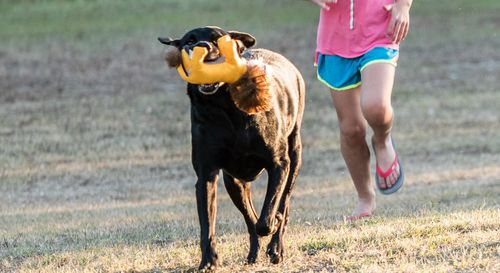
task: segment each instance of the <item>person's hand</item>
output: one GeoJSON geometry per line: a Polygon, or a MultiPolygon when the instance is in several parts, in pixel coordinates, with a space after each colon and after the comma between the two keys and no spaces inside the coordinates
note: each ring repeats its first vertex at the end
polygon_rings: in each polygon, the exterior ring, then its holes
{"type": "Polygon", "coordinates": [[[330,8],[328,4],[331,3],[337,3],[337,0],[309,0],[312,2],[318,5],[322,8],[326,10],[329,10],[330,8]]]}
{"type": "Polygon", "coordinates": [[[409,31],[410,17],[409,12],[411,4],[411,1],[403,0],[399,0],[394,4],[386,5],[384,8],[389,12],[391,12],[391,18],[387,30],[387,35],[391,38],[394,43],[398,44],[405,39],[409,31]]]}

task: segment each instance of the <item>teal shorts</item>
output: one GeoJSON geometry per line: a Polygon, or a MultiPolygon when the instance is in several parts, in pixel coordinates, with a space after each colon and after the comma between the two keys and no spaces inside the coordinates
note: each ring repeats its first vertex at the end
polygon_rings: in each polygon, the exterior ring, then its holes
{"type": "Polygon", "coordinates": [[[334,90],[340,91],[354,88],[361,85],[361,71],[369,65],[375,63],[389,63],[397,67],[398,50],[384,47],[375,47],[361,56],[354,58],[346,58],[335,55],[326,55],[319,53],[317,61],[317,75],[318,79],[329,87],[334,90]]]}

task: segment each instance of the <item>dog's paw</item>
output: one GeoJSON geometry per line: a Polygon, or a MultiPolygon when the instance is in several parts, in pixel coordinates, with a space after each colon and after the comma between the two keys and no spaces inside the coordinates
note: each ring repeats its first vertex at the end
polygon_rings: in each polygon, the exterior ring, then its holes
{"type": "Polygon", "coordinates": [[[250,254],[247,258],[246,264],[248,265],[255,264],[257,260],[257,256],[255,255],[250,256],[250,254]]]}
{"type": "Polygon", "coordinates": [[[217,266],[217,259],[218,261],[217,254],[214,252],[212,252],[212,253],[205,256],[202,256],[202,261],[201,261],[199,266],[198,269],[200,272],[211,272],[215,270],[217,266]]]}
{"type": "Polygon", "coordinates": [[[199,267],[198,270],[200,272],[212,272],[216,270],[216,264],[214,263],[206,262],[204,263],[202,262],[199,267]]]}
{"type": "Polygon", "coordinates": [[[258,257],[259,247],[260,249],[260,244],[258,236],[254,235],[252,235],[250,241],[250,247],[249,252],[247,256],[247,259],[246,264],[252,264],[256,263],[258,257]]]}
{"type": "Polygon", "coordinates": [[[258,247],[254,249],[250,248],[250,250],[248,254],[246,264],[253,264],[257,262],[257,258],[259,253],[259,249],[258,247]]]}
{"type": "Polygon", "coordinates": [[[266,253],[269,258],[271,263],[276,264],[280,263],[283,259],[283,249],[279,249],[275,246],[271,247],[269,247],[266,252],[266,253]]]}
{"type": "Polygon", "coordinates": [[[277,253],[274,253],[269,255],[270,259],[270,262],[274,264],[278,264],[283,260],[283,256],[277,253]]]}

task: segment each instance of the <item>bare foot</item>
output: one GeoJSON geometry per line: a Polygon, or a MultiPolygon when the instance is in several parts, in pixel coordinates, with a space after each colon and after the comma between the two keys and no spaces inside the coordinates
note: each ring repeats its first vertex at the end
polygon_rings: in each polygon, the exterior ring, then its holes
{"type": "Polygon", "coordinates": [[[375,195],[373,191],[372,195],[366,198],[359,198],[358,200],[358,204],[356,208],[351,216],[347,216],[346,219],[348,221],[352,221],[357,220],[363,218],[372,216],[372,215],[376,208],[375,195]]]}

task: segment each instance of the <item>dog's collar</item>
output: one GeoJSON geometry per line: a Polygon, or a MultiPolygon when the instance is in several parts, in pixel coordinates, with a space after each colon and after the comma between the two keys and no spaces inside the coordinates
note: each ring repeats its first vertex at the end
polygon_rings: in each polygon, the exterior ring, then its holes
{"type": "Polygon", "coordinates": [[[198,85],[198,88],[197,88],[200,93],[204,95],[211,95],[215,94],[224,83],[222,82],[218,82],[220,83],[215,84],[215,86],[214,90],[210,91],[204,91],[202,90],[204,85],[198,85]]]}

